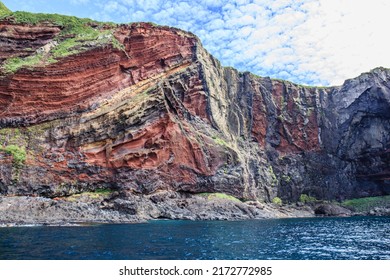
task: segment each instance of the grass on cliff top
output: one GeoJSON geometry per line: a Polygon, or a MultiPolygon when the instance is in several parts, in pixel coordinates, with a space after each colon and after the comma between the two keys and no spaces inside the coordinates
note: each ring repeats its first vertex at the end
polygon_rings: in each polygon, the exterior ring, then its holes
{"type": "Polygon", "coordinates": [[[111,44],[115,49],[124,50],[124,46],[113,36],[114,29],[117,25],[113,23],[104,23],[85,18],[55,14],[31,13],[22,11],[12,12],[8,9],[0,2],[0,19],[9,18],[18,23],[22,23],[31,25],[44,24],[51,24],[60,27],[61,31],[53,40],[58,44],[52,48],[48,54],[44,55],[37,53],[27,57],[15,57],[7,59],[2,66],[4,73],[14,73],[19,69],[25,67],[31,68],[41,64],[55,63],[58,59],[82,52],[95,47],[111,44]]]}
{"type": "Polygon", "coordinates": [[[355,199],[347,200],[343,201],[340,205],[351,208],[355,211],[358,212],[366,212],[371,210],[375,208],[376,207],[385,207],[389,208],[390,206],[390,195],[387,196],[369,197],[355,199]]]}
{"type": "Polygon", "coordinates": [[[12,13],[11,10],[9,10],[0,0],[0,17],[4,15],[8,15],[8,14],[12,13]]]}
{"type": "Polygon", "coordinates": [[[82,33],[89,27],[94,26],[98,27],[107,26],[117,26],[113,23],[103,23],[95,21],[91,19],[85,18],[80,18],[73,16],[69,16],[57,14],[35,13],[20,11],[12,12],[8,9],[4,10],[0,8],[1,14],[0,15],[1,18],[12,18],[14,22],[32,25],[35,25],[43,23],[58,26],[62,29],[61,35],[78,34],[82,33]]]}

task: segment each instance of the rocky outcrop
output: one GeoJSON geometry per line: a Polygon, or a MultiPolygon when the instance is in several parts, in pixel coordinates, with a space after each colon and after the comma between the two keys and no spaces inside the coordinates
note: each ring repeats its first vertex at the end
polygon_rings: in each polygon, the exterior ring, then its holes
{"type": "Polygon", "coordinates": [[[314,211],[316,215],[325,216],[350,216],[352,212],[352,211],[348,209],[341,206],[329,203],[322,203],[319,205],[317,205],[314,211]]]}
{"type": "MultiPolygon", "coordinates": [[[[122,209],[130,201],[164,192],[174,193],[174,198],[202,193],[225,193],[245,201],[268,203],[277,195],[285,202],[296,202],[302,193],[325,200],[340,200],[348,198],[388,194],[390,190],[390,133],[390,70],[379,68],[347,81],[342,86],[324,88],[308,87],[225,68],[203,48],[199,40],[192,34],[173,28],[156,26],[146,23],[105,27],[89,24],[100,35],[69,50],[69,55],[49,60],[57,45],[68,38],[61,33],[64,27],[46,21],[32,25],[14,22],[8,17],[1,22],[0,31],[2,70],[0,81],[0,191],[2,195],[60,198],[101,188],[117,191],[121,200],[107,204],[110,209],[122,209]],[[11,72],[6,66],[15,56],[25,62],[42,52],[35,64],[22,66],[11,72]],[[16,146],[27,159],[18,161],[8,146],[16,146]]],[[[165,206],[139,207],[131,211],[133,216],[155,208],[164,213],[157,217],[186,218],[185,211],[194,212],[189,204],[183,204],[181,217],[166,202],[165,206]]],[[[144,217],[152,218],[151,212],[144,217]]]]}
{"type": "Polygon", "coordinates": [[[114,194],[110,197],[104,198],[93,198],[73,200],[69,198],[65,199],[52,199],[40,197],[0,197],[0,226],[37,225],[52,225],[65,226],[77,224],[96,223],[138,223],[153,219],[175,219],[198,220],[231,220],[277,218],[306,217],[313,217],[314,213],[310,208],[289,206],[277,207],[272,205],[255,202],[241,202],[237,200],[218,198],[209,199],[198,195],[182,194],[175,192],[161,192],[146,196],[133,196],[119,197],[114,194]]]}
{"type": "Polygon", "coordinates": [[[83,202],[74,202],[58,201],[46,198],[39,197],[6,197],[0,199],[0,226],[33,225],[68,225],[72,224],[93,222],[102,223],[133,223],[145,221],[137,216],[113,210],[107,210],[99,208],[97,205],[83,202]]]}

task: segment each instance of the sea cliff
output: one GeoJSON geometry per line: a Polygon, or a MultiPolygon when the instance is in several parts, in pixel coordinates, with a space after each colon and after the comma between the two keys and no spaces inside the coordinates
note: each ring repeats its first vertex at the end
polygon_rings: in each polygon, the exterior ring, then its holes
{"type": "MultiPolygon", "coordinates": [[[[314,215],[315,209],[329,202],[364,197],[389,195],[390,189],[390,69],[377,68],[335,87],[309,87],[225,67],[204,49],[199,39],[193,34],[174,28],[146,23],[119,25],[65,16],[10,12],[2,8],[0,23],[0,222],[26,223],[98,222],[133,222],[159,218],[182,219],[233,219],[314,215]]],[[[335,213],[349,215],[350,211],[343,208],[335,213]]]]}

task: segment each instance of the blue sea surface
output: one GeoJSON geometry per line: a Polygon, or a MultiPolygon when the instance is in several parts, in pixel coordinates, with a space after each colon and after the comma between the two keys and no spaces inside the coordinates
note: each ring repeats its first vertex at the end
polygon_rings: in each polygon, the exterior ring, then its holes
{"type": "Polygon", "coordinates": [[[84,259],[97,260],[101,259],[128,260],[137,259],[146,260],[203,259],[207,260],[218,259],[226,260],[235,259],[245,260],[256,259],[275,259],[291,260],[312,259],[321,260],[336,259],[363,260],[390,259],[390,217],[351,217],[349,218],[312,218],[230,221],[156,221],[140,224],[122,224],[55,227],[40,226],[36,227],[24,227],[0,228],[0,259],[84,259]]]}

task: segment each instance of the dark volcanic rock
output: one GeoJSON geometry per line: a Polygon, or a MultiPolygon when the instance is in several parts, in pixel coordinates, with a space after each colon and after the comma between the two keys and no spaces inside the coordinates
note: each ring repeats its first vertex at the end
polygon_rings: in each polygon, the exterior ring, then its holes
{"type": "Polygon", "coordinates": [[[348,209],[341,206],[329,203],[325,203],[317,206],[316,207],[314,211],[316,215],[327,216],[349,216],[352,214],[351,210],[348,209]]]}
{"type": "Polygon", "coordinates": [[[24,197],[4,197],[0,199],[0,225],[4,224],[8,225],[13,224],[17,225],[34,224],[49,224],[66,225],[70,223],[87,223],[91,222],[102,223],[132,223],[145,221],[139,217],[125,213],[112,210],[104,210],[97,206],[90,203],[78,202],[58,201],[46,198],[24,197]]]}
{"type": "Polygon", "coordinates": [[[95,200],[84,201],[81,199],[74,201],[34,197],[0,197],[0,226],[21,225],[44,225],[49,224],[62,225],[92,223],[136,223],[154,219],[176,219],[199,220],[232,220],[297,217],[310,217],[314,215],[310,210],[302,208],[276,207],[269,205],[261,205],[257,203],[246,203],[221,199],[215,199],[209,200],[203,197],[188,195],[181,195],[174,192],[162,192],[149,196],[143,197],[131,195],[126,197],[126,199],[118,198],[103,201],[95,200]]]}
{"type": "Polygon", "coordinates": [[[390,216],[390,208],[388,207],[375,207],[375,208],[366,213],[363,213],[363,214],[371,216],[390,216]]]}

